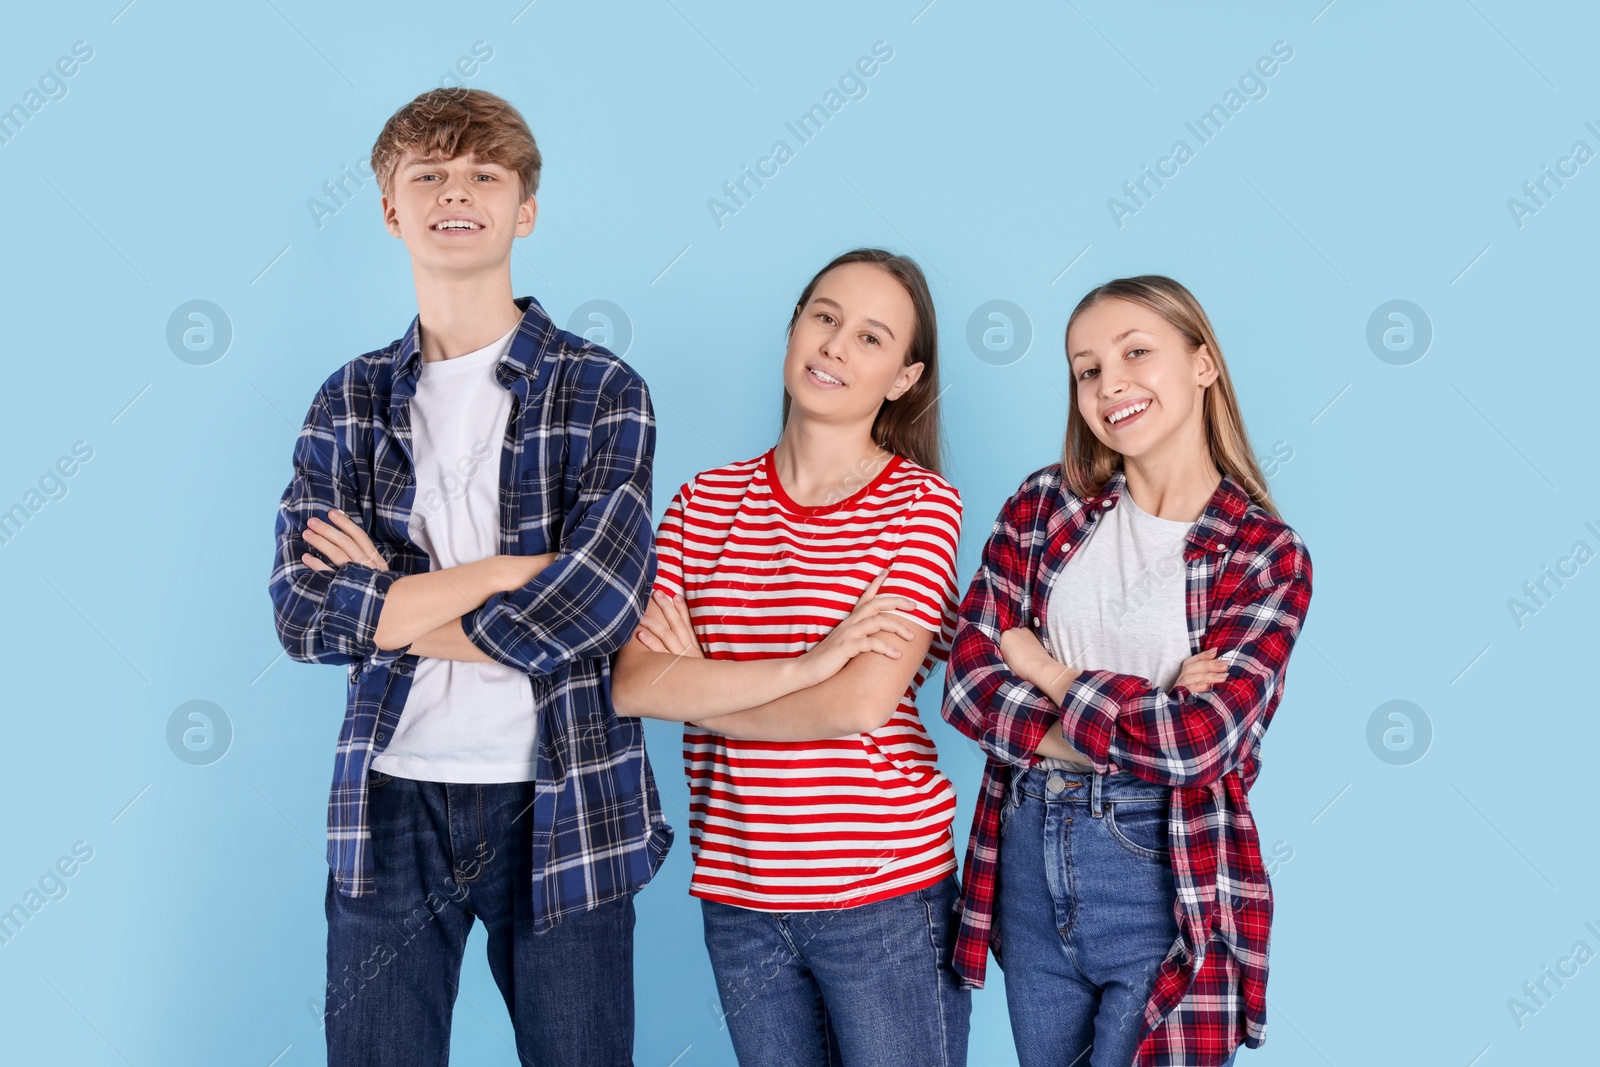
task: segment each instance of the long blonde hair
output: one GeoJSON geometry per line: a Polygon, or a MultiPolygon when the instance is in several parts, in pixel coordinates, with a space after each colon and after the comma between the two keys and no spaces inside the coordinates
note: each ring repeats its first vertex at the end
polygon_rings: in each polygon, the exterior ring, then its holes
{"type": "MultiPolygon", "coordinates": [[[[1192,293],[1179,282],[1158,274],[1115,279],[1085,294],[1068,319],[1067,333],[1081,314],[1104,299],[1122,299],[1141,306],[1159,315],[1181,335],[1191,353],[1206,344],[1219,371],[1216,378],[1205,390],[1203,401],[1204,431],[1211,460],[1219,470],[1235,479],[1247,492],[1251,500],[1276,518],[1280,518],[1252,449],[1223,354],[1206,313],[1192,293]]],[[[1100,492],[1113,473],[1123,466],[1123,456],[1099,440],[1081,414],[1075,397],[1079,383],[1073,378],[1073,400],[1068,406],[1068,424],[1062,454],[1063,482],[1080,498],[1100,492]]]]}

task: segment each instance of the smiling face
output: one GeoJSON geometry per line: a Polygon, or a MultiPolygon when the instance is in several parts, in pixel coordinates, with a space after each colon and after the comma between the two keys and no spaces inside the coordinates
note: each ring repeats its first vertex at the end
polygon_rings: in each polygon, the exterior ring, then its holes
{"type": "Polygon", "coordinates": [[[1204,343],[1192,352],[1181,333],[1155,311],[1126,299],[1106,298],[1081,311],[1068,330],[1067,347],[1077,410],[1096,438],[1123,457],[1150,458],[1174,448],[1205,448],[1204,393],[1217,376],[1217,365],[1204,343]]]}
{"type": "Polygon", "coordinates": [[[519,174],[499,164],[478,161],[472,154],[449,160],[428,159],[408,150],[396,166],[390,192],[381,199],[386,228],[405,242],[415,267],[448,273],[471,273],[503,266],[509,259],[512,239],[532,232],[537,210],[536,197],[521,198],[519,174]]]}
{"type": "Polygon", "coordinates": [[[877,264],[856,262],[833,268],[818,281],[805,305],[801,307],[789,333],[783,380],[794,407],[813,418],[836,423],[866,422],[870,425],[884,400],[898,399],[921,377],[924,363],[905,364],[917,322],[912,298],[899,280],[877,264]]]}

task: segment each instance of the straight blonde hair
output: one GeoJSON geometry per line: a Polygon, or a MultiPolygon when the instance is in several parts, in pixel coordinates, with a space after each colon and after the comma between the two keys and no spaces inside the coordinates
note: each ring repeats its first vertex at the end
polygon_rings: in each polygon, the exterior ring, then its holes
{"type": "MultiPolygon", "coordinates": [[[[1218,376],[1205,390],[1203,401],[1204,432],[1211,461],[1244,488],[1252,501],[1276,518],[1280,518],[1252,449],[1223,354],[1207,315],[1191,292],[1179,282],[1159,274],[1113,279],[1084,295],[1068,319],[1067,332],[1082,313],[1105,299],[1121,299],[1137,304],[1161,316],[1184,340],[1191,354],[1204,344],[1212,355],[1218,369],[1218,376]]],[[[1071,375],[1073,388],[1062,458],[1063,480],[1075,495],[1085,497],[1099,492],[1114,472],[1123,467],[1123,456],[1097,438],[1079,411],[1076,394],[1079,383],[1071,375]]]]}

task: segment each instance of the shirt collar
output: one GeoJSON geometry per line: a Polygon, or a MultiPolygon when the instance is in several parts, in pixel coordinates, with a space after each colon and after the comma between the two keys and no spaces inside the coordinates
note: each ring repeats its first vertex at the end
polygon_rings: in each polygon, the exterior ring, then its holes
{"type": "MultiPolygon", "coordinates": [[[[1252,502],[1241,485],[1231,475],[1225,474],[1187,537],[1188,546],[1200,552],[1219,553],[1226,551],[1236,538],[1241,518],[1252,502]]],[[[1126,490],[1126,473],[1120,467],[1111,476],[1099,492],[1083,499],[1092,516],[1112,509],[1126,490]]]]}
{"type": "MultiPolygon", "coordinates": [[[[540,368],[554,353],[556,328],[543,308],[533,296],[515,297],[514,302],[524,313],[505,353],[498,362],[495,374],[508,384],[518,376],[528,379],[530,386],[541,384],[540,368]]],[[[413,378],[420,369],[422,359],[420,348],[420,314],[413,317],[395,358],[395,375],[401,378],[413,378]]]]}

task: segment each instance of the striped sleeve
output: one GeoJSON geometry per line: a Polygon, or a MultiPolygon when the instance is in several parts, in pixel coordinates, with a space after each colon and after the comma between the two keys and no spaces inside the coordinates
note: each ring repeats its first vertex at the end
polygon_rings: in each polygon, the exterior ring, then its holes
{"type": "Polygon", "coordinates": [[[672,597],[684,595],[683,555],[684,521],[687,503],[693,492],[691,482],[681,486],[667,508],[656,532],[656,549],[658,564],[652,593],[662,593],[672,597]]]}
{"type": "Polygon", "coordinates": [[[910,506],[889,572],[878,594],[904,596],[915,602],[908,611],[895,611],[935,633],[930,653],[937,661],[947,658],[955,628],[957,603],[956,560],[961,521],[962,507],[958,490],[941,480],[930,478],[927,487],[910,506]]]}

